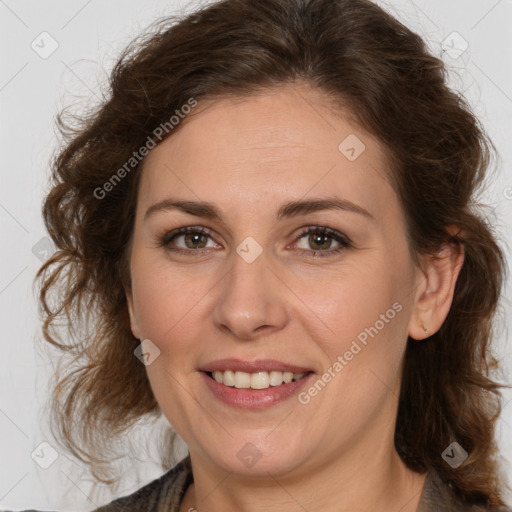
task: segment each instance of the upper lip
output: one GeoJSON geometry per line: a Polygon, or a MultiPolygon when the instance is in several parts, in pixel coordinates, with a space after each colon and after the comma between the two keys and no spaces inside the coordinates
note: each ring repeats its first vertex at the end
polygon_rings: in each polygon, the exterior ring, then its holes
{"type": "Polygon", "coordinates": [[[255,373],[259,371],[276,371],[298,373],[305,373],[312,370],[307,368],[282,362],[277,360],[266,359],[262,359],[250,361],[245,361],[238,359],[230,358],[232,359],[226,359],[216,360],[206,364],[199,369],[204,372],[223,371],[229,370],[250,373],[255,373]]]}

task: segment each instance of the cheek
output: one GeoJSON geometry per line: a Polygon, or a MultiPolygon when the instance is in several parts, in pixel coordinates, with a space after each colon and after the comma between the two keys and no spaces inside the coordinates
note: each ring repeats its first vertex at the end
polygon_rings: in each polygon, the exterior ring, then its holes
{"type": "Polygon", "coordinates": [[[172,346],[173,351],[180,350],[180,340],[184,340],[181,344],[186,345],[185,341],[190,339],[184,331],[191,324],[191,320],[197,312],[198,305],[208,289],[202,280],[191,279],[190,275],[191,269],[186,269],[182,272],[178,272],[161,263],[153,264],[147,260],[142,265],[133,265],[133,288],[134,307],[141,335],[156,344],[162,353],[169,352],[172,346]]]}
{"type": "Polygon", "coordinates": [[[320,279],[314,287],[306,281],[300,286],[294,285],[297,295],[304,297],[307,305],[321,323],[321,332],[326,332],[325,340],[329,340],[329,344],[337,345],[336,349],[343,349],[347,341],[355,339],[360,335],[364,339],[365,329],[376,326],[378,331],[387,332],[406,325],[404,313],[408,294],[409,279],[406,271],[397,271],[397,268],[406,268],[406,261],[401,267],[383,259],[367,259],[359,265],[344,269],[340,272],[333,272],[320,279]]]}
{"type": "Polygon", "coordinates": [[[134,304],[142,338],[151,340],[159,350],[159,356],[146,369],[149,381],[154,394],[166,417],[172,422],[173,426],[183,432],[191,429],[191,425],[187,424],[189,414],[183,414],[190,408],[190,391],[184,387],[188,374],[192,374],[196,371],[191,355],[200,351],[200,340],[195,332],[200,324],[197,320],[198,303],[207,291],[200,283],[190,277],[190,271],[180,273],[173,271],[159,263],[151,264],[147,259],[142,266],[135,266],[132,280],[134,304]]]}
{"type": "Polygon", "coordinates": [[[368,258],[363,266],[349,269],[341,276],[324,281],[315,294],[309,293],[310,307],[321,321],[321,328],[315,332],[311,331],[311,337],[322,346],[324,370],[335,374],[338,385],[333,386],[339,394],[338,398],[346,403],[360,400],[367,401],[386,392],[388,387],[392,387],[399,370],[406,343],[411,306],[412,267],[405,255],[396,254],[385,258],[368,258]]]}

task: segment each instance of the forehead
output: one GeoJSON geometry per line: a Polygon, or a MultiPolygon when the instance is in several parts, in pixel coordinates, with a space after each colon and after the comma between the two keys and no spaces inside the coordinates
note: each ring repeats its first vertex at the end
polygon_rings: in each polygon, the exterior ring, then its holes
{"type": "Polygon", "coordinates": [[[389,183],[385,150],[378,140],[359,126],[348,113],[344,116],[341,109],[333,109],[333,102],[321,92],[310,88],[288,86],[247,97],[226,97],[201,102],[185,119],[177,131],[152,150],[145,159],[138,200],[145,206],[163,199],[168,195],[194,200],[211,201],[231,209],[240,207],[247,211],[258,208],[268,208],[269,201],[281,204],[286,199],[295,199],[306,196],[339,195],[348,200],[359,203],[376,215],[392,201],[398,201],[389,183]]]}

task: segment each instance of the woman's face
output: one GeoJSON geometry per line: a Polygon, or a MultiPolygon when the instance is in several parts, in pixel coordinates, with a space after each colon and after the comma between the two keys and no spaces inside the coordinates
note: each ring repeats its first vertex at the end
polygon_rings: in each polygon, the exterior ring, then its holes
{"type": "Polygon", "coordinates": [[[410,258],[403,214],[396,194],[389,184],[383,148],[374,137],[328,109],[321,92],[305,88],[284,87],[247,99],[222,99],[198,106],[176,133],[152,150],[145,162],[139,190],[131,260],[132,288],[128,296],[133,335],[146,343],[151,356],[146,368],[154,394],[165,416],[187,444],[193,459],[236,473],[274,476],[307,472],[339,457],[356,457],[354,471],[378,453],[392,450],[402,360],[422,274],[410,258]],[[337,201],[340,207],[311,208],[300,204],[323,200],[337,201]],[[193,208],[172,207],[170,202],[194,202],[193,208]],[[290,373],[306,375],[288,384],[290,373]],[[194,228],[173,238],[175,229],[194,228]],[[214,370],[221,384],[208,374],[214,370]]]}

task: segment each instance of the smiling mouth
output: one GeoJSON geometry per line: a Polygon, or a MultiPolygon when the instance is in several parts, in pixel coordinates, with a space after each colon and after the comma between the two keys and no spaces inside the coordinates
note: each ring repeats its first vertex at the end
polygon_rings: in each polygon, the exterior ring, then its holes
{"type": "Polygon", "coordinates": [[[247,389],[260,390],[283,385],[301,379],[313,372],[309,371],[302,373],[298,373],[275,371],[263,371],[250,373],[239,371],[225,370],[227,371],[220,371],[206,372],[207,375],[218,383],[228,387],[233,387],[239,389],[247,389]]]}

